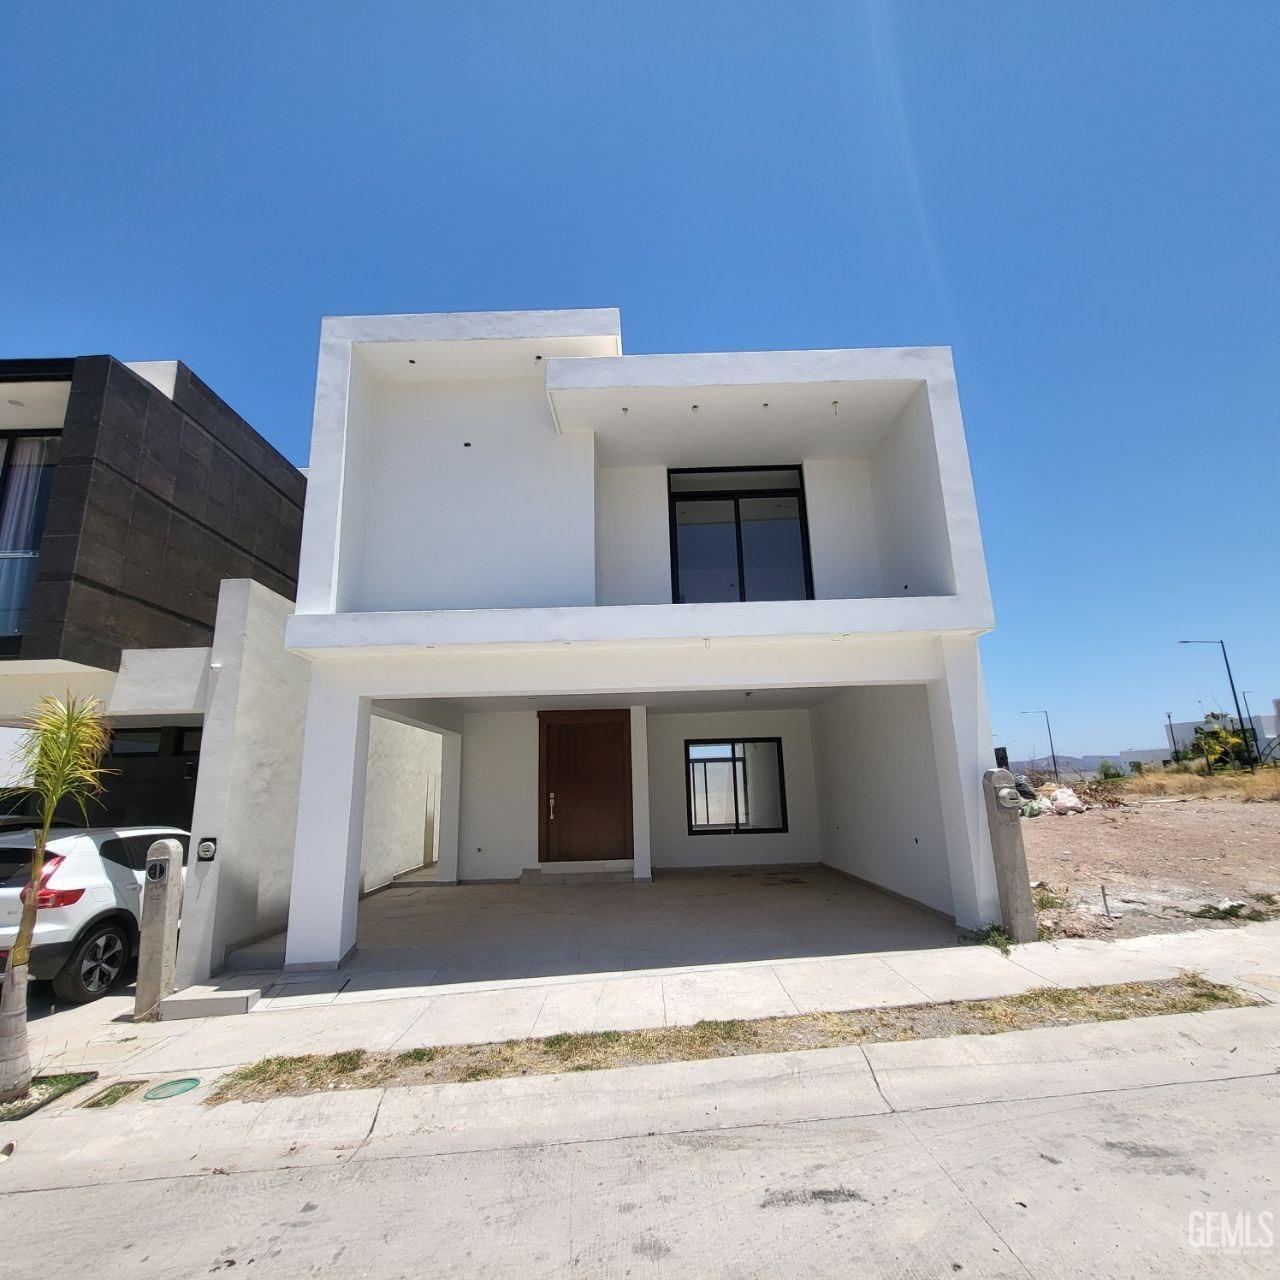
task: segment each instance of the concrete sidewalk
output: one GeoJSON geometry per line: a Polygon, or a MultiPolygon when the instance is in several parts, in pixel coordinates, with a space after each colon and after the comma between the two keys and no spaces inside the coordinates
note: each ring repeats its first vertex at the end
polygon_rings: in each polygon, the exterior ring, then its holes
{"type": "Polygon", "coordinates": [[[219,1070],[270,1056],[328,1052],[354,1047],[379,1050],[484,1042],[561,1033],[689,1025],[702,1019],[744,1019],[1005,996],[1044,986],[1075,987],[1167,978],[1190,968],[1216,980],[1243,986],[1264,1000],[1280,1000],[1280,921],[1221,930],[1205,930],[1117,942],[1061,941],[1016,946],[1007,957],[990,947],[976,946],[663,970],[466,983],[423,991],[399,985],[401,974],[307,977],[275,984],[258,1008],[248,1014],[147,1024],[129,1022],[130,1004],[121,996],[57,1013],[32,1023],[32,1054],[41,1071],[87,1067],[118,1076],[219,1070]]]}
{"type": "Polygon", "coordinates": [[[833,1276],[888,1275],[1274,1275],[1277,1249],[1207,1250],[1197,1231],[1205,1212],[1261,1214],[1275,1209],[1269,1170],[1280,1129],[1280,1008],[1266,1007],[1032,1031],[440,1086],[361,1091],[203,1108],[203,1089],[160,1104],[131,1099],[105,1112],[85,1112],[66,1100],[5,1130],[18,1149],[0,1168],[0,1196],[14,1219],[57,1221],[58,1231],[19,1233],[6,1245],[6,1260],[24,1274],[95,1275],[125,1267],[139,1279],[247,1268],[269,1278],[320,1274],[552,1276],[566,1275],[833,1276]]]}

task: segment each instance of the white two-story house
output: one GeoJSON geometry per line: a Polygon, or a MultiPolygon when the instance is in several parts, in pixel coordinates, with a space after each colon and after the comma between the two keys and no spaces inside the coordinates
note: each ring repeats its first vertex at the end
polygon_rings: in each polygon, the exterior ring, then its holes
{"type": "Polygon", "coordinates": [[[296,612],[287,624],[287,647],[311,662],[286,959],[294,967],[339,965],[356,944],[369,724],[376,716],[418,727],[442,738],[436,826],[438,882],[567,881],[582,873],[647,881],[673,869],[821,865],[976,929],[1000,918],[980,779],[993,760],[977,641],[992,625],[991,603],[952,361],[946,348],[624,355],[615,309],[329,318],[323,327],[296,612]]]}

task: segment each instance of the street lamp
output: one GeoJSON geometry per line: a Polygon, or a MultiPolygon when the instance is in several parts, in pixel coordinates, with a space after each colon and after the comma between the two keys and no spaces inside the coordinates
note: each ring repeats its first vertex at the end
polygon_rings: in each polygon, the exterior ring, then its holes
{"type": "MultiPolygon", "coordinates": [[[[1181,640],[1177,642],[1182,645],[1197,644],[1216,644],[1220,647],[1229,681],[1235,707],[1238,725],[1242,728],[1244,723],[1239,700],[1230,666],[1224,641],[1220,640],[1181,640]]],[[[1251,740],[1251,735],[1245,734],[1246,752],[1251,768],[1255,767],[1255,754],[1251,740]]]]}
{"type": "Polygon", "coordinates": [[[1240,693],[1244,703],[1245,712],[1248,722],[1248,735],[1251,740],[1255,751],[1257,743],[1256,733],[1254,729],[1252,712],[1248,700],[1248,696],[1251,691],[1242,689],[1240,693]]]}
{"type": "Polygon", "coordinates": [[[1166,718],[1168,723],[1171,752],[1175,757],[1178,750],[1178,746],[1174,729],[1171,712],[1166,711],[1166,718]]]}
{"type": "Polygon", "coordinates": [[[1047,710],[1030,710],[1021,712],[1021,714],[1036,714],[1043,715],[1045,720],[1047,733],[1049,738],[1050,752],[1052,760],[1055,781],[1060,782],[1059,769],[1052,734],[1049,718],[1047,710]]]}

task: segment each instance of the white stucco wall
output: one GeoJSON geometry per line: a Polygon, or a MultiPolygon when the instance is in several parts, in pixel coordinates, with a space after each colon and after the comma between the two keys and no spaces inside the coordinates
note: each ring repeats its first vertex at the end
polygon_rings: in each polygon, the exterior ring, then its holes
{"type": "Polygon", "coordinates": [[[14,787],[24,781],[24,773],[16,754],[24,732],[17,728],[0,728],[0,787],[14,787]]]}
{"type": "Polygon", "coordinates": [[[803,710],[757,712],[659,713],[650,708],[648,718],[651,854],[653,867],[701,867],[819,862],[821,854],[809,712],[803,710]],[[729,738],[736,737],[782,737],[784,779],[788,816],[788,832],[773,834],[688,834],[683,742],[693,738],[729,738]]]}
{"type": "Polygon", "coordinates": [[[803,471],[815,598],[838,599],[873,597],[881,595],[882,575],[870,466],[865,458],[806,460],[803,471]]]}
{"type": "Polygon", "coordinates": [[[458,879],[462,880],[516,879],[525,868],[538,865],[538,724],[536,711],[530,711],[469,713],[464,717],[462,735],[462,768],[458,879]]]}
{"type": "Polygon", "coordinates": [[[667,470],[661,466],[640,467],[601,467],[597,473],[597,603],[604,605],[671,604],[672,597],[667,470]]]}
{"type": "MultiPolygon", "coordinates": [[[[956,586],[939,463],[927,390],[921,387],[889,429],[872,456],[870,472],[882,573],[882,594],[887,597],[951,594],[956,586]]],[[[972,492],[966,464],[963,473],[970,504],[972,492]]]]}
{"type": "Polygon", "coordinates": [[[441,739],[437,734],[374,714],[370,724],[362,839],[361,892],[368,892],[387,883],[399,874],[431,861],[435,805],[441,761],[441,739]]]}
{"type": "Polygon", "coordinates": [[[310,664],[283,649],[284,626],[293,603],[250,580],[225,580],[220,588],[211,661],[222,666],[210,672],[192,827],[194,840],[213,836],[219,843],[214,862],[190,861],[185,886],[177,971],[178,987],[201,980],[221,968],[227,948],[282,928],[288,916],[310,664]]]}
{"type": "Polygon", "coordinates": [[[813,738],[822,811],[823,861],[834,867],[949,914],[952,910],[951,876],[934,753],[927,689],[922,685],[860,687],[840,692],[813,710],[813,738]]]}
{"type": "Polygon", "coordinates": [[[558,436],[540,378],[420,383],[370,382],[353,408],[347,431],[348,479],[343,494],[339,608],[354,612],[583,605],[595,604],[594,438],[589,435],[558,436]]]}

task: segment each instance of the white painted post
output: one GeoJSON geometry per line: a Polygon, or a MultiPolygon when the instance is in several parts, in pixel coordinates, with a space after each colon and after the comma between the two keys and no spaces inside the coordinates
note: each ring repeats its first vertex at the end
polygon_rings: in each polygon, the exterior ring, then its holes
{"type": "Polygon", "coordinates": [[[462,734],[440,729],[442,741],[438,807],[437,814],[437,883],[456,883],[458,879],[462,752],[462,734]]]}
{"type": "Polygon", "coordinates": [[[989,725],[976,638],[968,636],[940,637],[941,677],[928,685],[928,700],[952,886],[954,914],[959,927],[976,930],[1000,920],[1000,907],[986,812],[981,790],[983,774],[992,761],[989,725]]]}
{"type": "Polygon", "coordinates": [[[313,669],[308,701],[286,949],[286,967],[336,969],[355,947],[370,714],[370,701],[348,690],[318,662],[313,669]]]}

